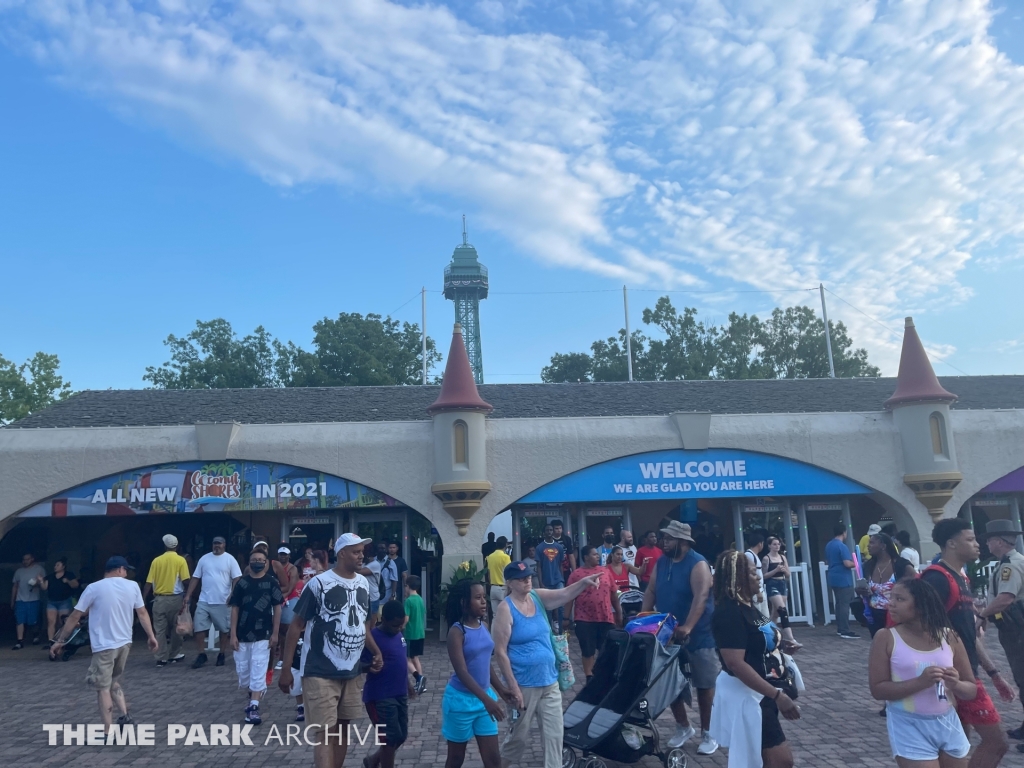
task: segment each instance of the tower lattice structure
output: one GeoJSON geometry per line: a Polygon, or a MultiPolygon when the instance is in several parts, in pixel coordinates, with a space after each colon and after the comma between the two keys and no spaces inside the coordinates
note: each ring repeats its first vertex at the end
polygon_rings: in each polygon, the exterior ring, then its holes
{"type": "Polygon", "coordinates": [[[468,241],[465,220],[463,215],[462,243],[454,249],[451,263],[444,270],[444,296],[454,302],[456,322],[460,323],[463,337],[476,384],[483,384],[483,370],[479,307],[480,300],[488,297],[488,269],[478,261],[477,251],[468,241]]]}

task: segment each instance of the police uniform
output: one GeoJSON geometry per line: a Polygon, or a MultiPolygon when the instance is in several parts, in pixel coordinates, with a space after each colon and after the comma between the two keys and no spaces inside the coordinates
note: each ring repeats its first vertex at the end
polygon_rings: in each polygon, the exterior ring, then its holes
{"type": "Polygon", "coordinates": [[[992,575],[990,594],[992,598],[1005,593],[1014,594],[1015,602],[1002,612],[992,617],[998,629],[998,636],[1007,658],[1016,684],[1024,699],[1024,556],[1013,549],[1009,554],[1002,558],[992,575]]]}

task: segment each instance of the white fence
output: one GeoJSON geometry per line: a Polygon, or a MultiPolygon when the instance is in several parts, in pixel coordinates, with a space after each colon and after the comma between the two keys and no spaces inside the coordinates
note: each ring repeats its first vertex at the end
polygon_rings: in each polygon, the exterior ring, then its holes
{"type": "Polygon", "coordinates": [[[814,603],[808,564],[790,565],[788,608],[790,621],[794,623],[805,623],[809,626],[813,626],[814,603]]]}

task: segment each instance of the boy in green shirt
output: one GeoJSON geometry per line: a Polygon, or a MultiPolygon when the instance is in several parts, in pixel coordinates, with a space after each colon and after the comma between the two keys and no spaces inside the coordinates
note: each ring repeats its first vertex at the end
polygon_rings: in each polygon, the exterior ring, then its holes
{"type": "Polygon", "coordinates": [[[407,618],[407,622],[403,631],[407,646],[409,671],[415,676],[415,692],[421,695],[426,689],[426,679],[422,672],[422,666],[419,657],[423,655],[425,632],[425,605],[422,597],[418,594],[421,587],[421,578],[411,574],[407,579],[407,595],[404,602],[404,607],[407,618]]]}

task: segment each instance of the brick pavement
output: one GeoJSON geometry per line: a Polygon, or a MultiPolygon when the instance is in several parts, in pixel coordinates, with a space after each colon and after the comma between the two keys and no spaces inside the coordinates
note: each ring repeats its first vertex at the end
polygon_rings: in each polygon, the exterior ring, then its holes
{"type": "MultiPolygon", "coordinates": [[[[255,730],[254,747],[166,747],[167,723],[241,723],[246,696],[237,690],[233,665],[192,670],[186,664],[157,670],[143,644],[136,644],[130,657],[125,685],[136,722],[157,724],[155,747],[49,747],[42,723],[96,722],[95,697],[82,683],[90,654],[83,650],[68,663],[50,663],[38,646],[12,653],[7,643],[0,652],[0,665],[8,698],[0,713],[0,766],[41,766],[74,764],[76,768],[122,766],[174,767],[311,765],[311,747],[262,745],[273,722],[282,730],[294,719],[294,703],[273,687],[264,704],[264,724],[255,730]]],[[[826,768],[891,766],[884,720],[877,715],[880,706],[869,697],[866,680],[867,640],[843,641],[830,629],[796,629],[804,648],[798,658],[808,689],[800,701],[805,719],[783,725],[796,754],[796,765],[826,768]]],[[[428,641],[424,665],[431,689],[410,707],[410,739],[397,755],[400,768],[443,764],[447,748],[440,734],[441,694],[450,669],[442,643],[428,641]]],[[[724,750],[708,758],[695,755],[696,741],[687,744],[691,766],[726,766],[724,750]]],[[[1021,705],[997,702],[1005,718],[1016,726],[1021,720],[1021,705]]],[[[368,748],[354,747],[346,764],[357,767],[368,748]]],[[[1024,766],[1024,756],[1012,750],[1002,764],[1024,766]]],[[[1008,674],[1001,649],[992,641],[988,642],[1004,673],[1008,674]]],[[[481,765],[474,745],[469,751],[466,766],[473,768],[481,765]]],[[[667,712],[659,722],[663,733],[670,734],[674,724],[667,712]]],[[[660,763],[650,756],[638,764],[644,768],[656,768],[660,763]]],[[[542,766],[539,750],[530,756],[529,766],[542,766]]],[[[582,670],[574,640],[577,671],[582,670]]],[[[188,663],[195,656],[189,647],[188,663]]]]}

